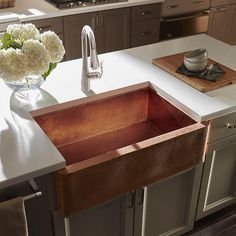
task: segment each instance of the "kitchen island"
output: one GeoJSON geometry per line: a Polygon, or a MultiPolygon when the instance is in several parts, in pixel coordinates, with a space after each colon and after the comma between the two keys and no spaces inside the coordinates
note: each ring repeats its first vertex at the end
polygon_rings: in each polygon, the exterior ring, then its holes
{"type": "MultiPolygon", "coordinates": [[[[235,70],[236,70],[236,47],[227,45],[206,35],[197,35],[188,37],[164,42],[127,50],[99,55],[99,59],[104,61],[104,73],[101,79],[92,81],[91,86],[92,90],[96,93],[100,93],[147,81],[149,81],[158,93],[178,108],[198,122],[207,121],[232,113],[236,112],[236,100],[235,93],[236,85],[232,85],[206,93],[201,93],[193,88],[151,64],[152,59],[198,48],[207,48],[209,57],[235,70]]],[[[1,159],[0,170],[0,188],[4,188],[34,178],[51,173],[64,167],[65,163],[64,159],[37,124],[28,112],[24,112],[15,100],[11,90],[1,81],[0,85],[1,89],[1,100],[0,109],[1,119],[0,126],[1,132],[0,155],[1,159]]],[[[61,103],[84,97],[85,96],[80,89],[81,72],[82,70],[81,59],[60,63],[42,86],[39,102],[32,109],[49,106],[53,104],[61,103]]]]}
{"type": "MultiPolygon", "coordinates": [[[[159,93],[169,101],[198,122],[209,120],[236,111],[236,100],[235,93],[236,85],[232,85],[206,93],[202,93],[151,64],[153,58],[169,55],[202,47],[208,49],[209,57],[235,70],[236,70],[236,47],[228,45],[205,35],[198,35],[164,42],[137,48],[99,55],[100,60],[104,60],[104,72],[102,78],[91,82],[92,89],[95,93],[99,93],[146,81],[150,81],[159,93]]],[[[29,121],[30,119],[22,119],[20,115],[16,116],[19,121],[13,119],[15,114],[14,109],[20,109],[13,106],[13,111],[9,108],[12,91],[1,80],[1,89],[2,93],[1,106],[1,162],[0,187],[6,186],[8,181],[15,179],[16,183],[28,178],[27,173],[33,172],[38,176],[36,169],[30,169],[34,166],[38,166],[38,169],[46,168],[51,164],[43,161],[42,162],[43,167],[30,160],[36,160],[40,161],[43,157],[38,157],[30,138],[36,138],[30,135],[28,130],[31,124],[34,131],[37,128],[33,121],[29,121]],[[22,139],[20,137],[16,139],[15,135],[23,135],[27,137],[26,143],[21,144],[22,139]],[[20,126],[20,130],[16,122],[24,122],[20,126]],[[19,157],[19,150],[23,153],[19,157]],[[13,134],[7,135],[7,131],[13,134]],[[24,179],[16,178],[22,176],[24,179]],[[31,153],[29,150],[29,143],[30,147],[31,153]]],[[[80,83],[82,67],[80,59],[61,63],[58,66],[52,73],[42,87],[43,97],[43,101],[40,106],[46,106],[57,102],[60,103],[86,96],[80,90],[80,83]]],[[[63,159],[56,150],[54,162],[59,163],[59,168],[63,167],[63,159]]],[[[40,133],[40,139],[47,144],[47,137],[40,133]]],[[[46,156],[47,152],[52,153],[41,146],[46,156]]],[[[45,161],[49,159],[45,156],[45,161]]]]}

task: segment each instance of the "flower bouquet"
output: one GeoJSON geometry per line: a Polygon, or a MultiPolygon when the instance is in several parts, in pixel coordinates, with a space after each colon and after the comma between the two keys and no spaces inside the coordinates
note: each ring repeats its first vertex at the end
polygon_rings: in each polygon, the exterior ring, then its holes
{"type": "Polygon", "coordinates": [[[6,83],[10,87],[14,90],[18,90],[23,88],[29,88],[32,86],[37,86],[37,82],[35,82],[35,78],[40,78],[43,82],[50,73],[62,59],[65,53],[65,51],[62,43],[58,36],[53,31],[48,31],[41,33],[38,30],[33,24],[29,23],[30,24],[15,24],[9,25],[0,42],[0,76],[6,83]]]}

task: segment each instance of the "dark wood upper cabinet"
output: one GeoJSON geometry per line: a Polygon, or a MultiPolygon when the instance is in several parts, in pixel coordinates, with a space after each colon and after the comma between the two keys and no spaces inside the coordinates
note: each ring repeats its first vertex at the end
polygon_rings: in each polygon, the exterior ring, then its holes
{"type": "Polygon", "coordinates": [[[159,42],[160,22],[161,5],[159,4],[149,4],[147,5],[135,6],[131,8],[131,47],[141,46],[144,45],[159,42]]]}
{"type": "Polygon", "coordinates": [[[84,25],[90,25],[94,32],[96,40],[97,48],[98,53],[108,52],[127,48],[129,47],[130,29],[130,8],[123,8],[117,9],[83,14],[73,15],[64,17],[64,31],[66,54],[66,59],[69,60],[79,58],[81,57],[81,31],[84,25]]]}
{"type": "Polygon", "coordinates": [[[35,20],[24,22],[25,23],[33,23],[39,31],[41,33],[42,33],[49,30],[54,31],[61,39],[63,42],[63,30],[62,17],[53,17],[55,18],[51,18],[35,20]]]}
{"type": "Polygon", "coordinates": [[[114,51],[122,49],[125,49],[129,47],[130,35],[130,8],[122,8],[120,9],[110,10],[101,12],[99,17],[101,22],[101,24],[99,27],[95,27],[95,34],[98,30],[96,29],[102,30],[103,34],[102,33],[103,36],[101,40],[103,41],[102,46],[103,44],[102,52],[107,52],[114,51]]]}
{"type": "Polygon", "coordinates": [[[234,45],[236,44],[236,30],[235,26],[236,22],[236,1],[234,0],[213,0],[211,3],[211,12],[209,24],[208,34],[213,37],[227,43],[234,45]]]}
{"type": "Polygon", "coordinates": [[[229,43],[233,45],[235,45],[236,43],[236,26],[235,28],[236,22],[236,4],[235,4],[231,6],[231,12],[230,16],[231,16],[230,22],[229,33],[229,43]]]}
{"type": "Polygon", "coordinates": [[[218,6],[220,7],[215,7],[211,8],[211,13],[210,17],[209,24],[208,34],[213,37],[225,42],[227,42],[228,38],[227,35],[229,23],[229,17],[228,17],[230,10],[230,6],[218,6]]]}
{"type": "Polygon", "coordinates": [[[90,25],[94,29],[93,24],[94,14],[87,13],[85,14],[72,15],[64,17],[63,21],[64,27],[64,39],[66,54],[66,60],[77,59],[75,58],[80,58],[82,54],[81,45],[81,32],[84,25],[90,25]]]}

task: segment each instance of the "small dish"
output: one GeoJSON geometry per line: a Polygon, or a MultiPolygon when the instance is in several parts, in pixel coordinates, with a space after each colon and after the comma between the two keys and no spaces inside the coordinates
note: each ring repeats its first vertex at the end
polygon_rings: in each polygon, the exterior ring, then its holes
{"type": "Polygon", "coordinates": [[[209,59],[208,58],[207,50],[203,48],[200,48],[189,52],[184,55],[184,59],[190,62],[192,62],[197,63],[204,62],[209,59]]]}
{"type": "Polygon", "coordinates": [[[184,59],[184,64],[186,68],[190,71],[195,72],[203,71],[206,68],[207,64],[207,60],[198,62],[193,62],[189,61],[186,59],[184,59]]]}

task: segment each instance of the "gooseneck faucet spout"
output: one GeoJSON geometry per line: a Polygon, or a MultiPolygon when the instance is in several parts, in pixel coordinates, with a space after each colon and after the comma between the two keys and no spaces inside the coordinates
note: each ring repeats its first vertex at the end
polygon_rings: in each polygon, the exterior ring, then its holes
{"type": "Polygon", "coordinates": [[[92,79],[101,78],[103,71],[102,64],[99,62],[96,49],[96,43],[94,34],[90,26],[86,25],[85,25],[82,30],[81,34],[82,50],[82,71],[81,86],[81,90],[87,95],[91,92],[90,83],[90,79],[92,79]],[[89,58],[88,55],[88,42],[89,44],[89,58]]]}

